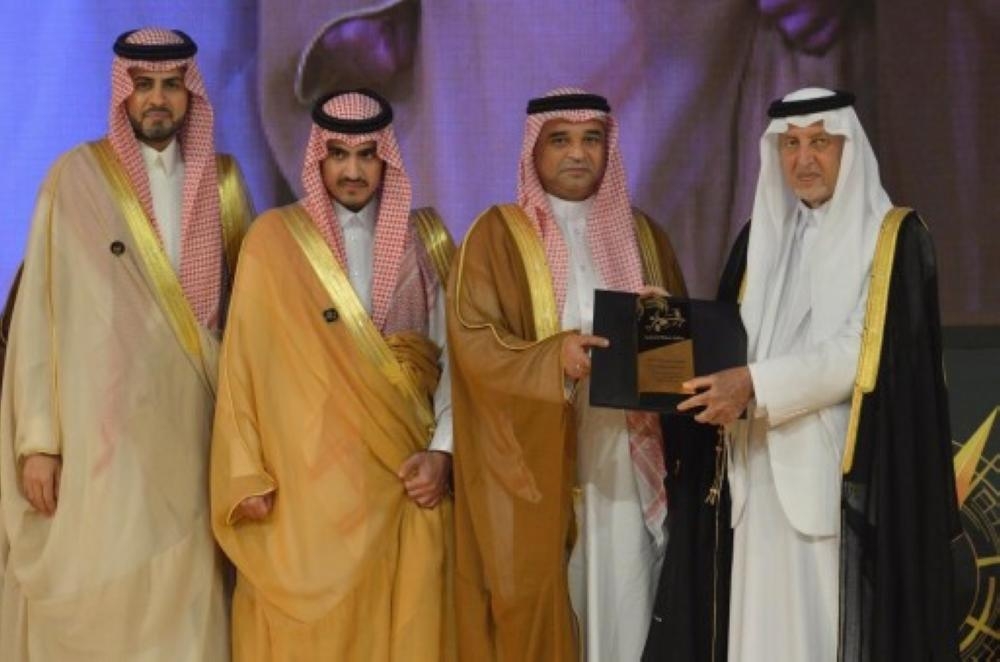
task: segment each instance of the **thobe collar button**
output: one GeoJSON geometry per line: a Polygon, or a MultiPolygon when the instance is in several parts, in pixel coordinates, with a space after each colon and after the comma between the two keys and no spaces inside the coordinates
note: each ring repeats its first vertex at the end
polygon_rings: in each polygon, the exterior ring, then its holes
{"type": "Polygon", "coordinates": [[[114,240],[110,245],[110,252],[116,256],[121,256],[125,251],[125,246],[123,242],[119,240],[114,240]]]}
{"type": "Polygon", "coordinates": [[[323,311],[323,316],[325,320],[329,323],[335,322],[339,319],[339,315],[338,311],[334,308],[330,308],[323,311]]]}

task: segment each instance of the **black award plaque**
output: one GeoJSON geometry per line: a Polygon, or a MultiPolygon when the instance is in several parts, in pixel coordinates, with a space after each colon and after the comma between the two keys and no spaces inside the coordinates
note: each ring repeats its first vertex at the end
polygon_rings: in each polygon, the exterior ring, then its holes
{"type": "Polygon", "coordinates": [[[636,409],[675,413],[677,404],[691,395],[680,386],[689,379],[746,364],[746,338],[736,303],[669,297],[640,297],[633,293],[596,290],[593,334],[610,339],[609,348],[593,348],[590,399],[591,405],[627,409],[636,409]]]}

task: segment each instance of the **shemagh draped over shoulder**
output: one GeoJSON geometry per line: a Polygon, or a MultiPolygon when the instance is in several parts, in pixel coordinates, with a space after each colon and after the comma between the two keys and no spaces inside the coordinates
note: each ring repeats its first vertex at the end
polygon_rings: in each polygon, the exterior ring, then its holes
{"type": "Polygon", "coordinates": [[[126,99],[135,91],[129,71],[136,69],[159,72],[181,69],[184,74],[184,84],[190,95],[187,115],[178,136],[185,167],[182,202],[180,282],[184,293],[197,319],[205,326],[216,329],[221,326],[219,303],[222,280],[223,239],[220,221],[220,205],[213,133],[214,114],[194,57],[198,47],[184,32],[159,28],[145,28],[120,35],[114,46],[108,138],[162,244],[162,235],[155,216],[148,177],[140,149],[125,108],[126,99]]]}
{"type": "Polygon", "coordinates": [[[347,265],[343,234],[321,174],[321,164],[329,153],[328,142],[336,140],[352,147],[371,141],[376,142],[376,154],[385,164],[375,231],[371,316],[378,329],[384,328],[396,285],[407,236],[411,201],[411,187],[391,124],[393,115],[391,107],[383,98],[368,90],[333,93],[319,100],[314,106],[313,123],[306,150],[301,179],[305,196],[302,202],[341,265],[347,265]]]}
{"type": "Polygon", "coordinates": [[[769,113],[773,118],[760,141],[761,167],[752,213],[753,230],[750,234],[747,260],[746,289],[741,308],[742,317],[748,333],[748,361],[767,359],[767,347],[760,344],[762,327],[774,324],[778,302],[776,297],[767,298],[768,288],[773,285],[786,236],[794,227],[794,213],[799,202],[783,179],[778,148],[779,137],[791,125],[802,127],[821,122],[828,133],[845,137],[839,173],[830,206],[812,249],[814,255],[824,255],[824,260],[811,263],[809,293],[812,316],[812,341],[816,342],[832,336],[851,314],[867,284],[871,259],[882,220],[892,205],[880,182],[878,166],[873,150],[853,108],[853,95],[819,88],[804,88],[788,95],[771,106],[769,113]]]}
{"type": "Polygon", "coordinates": [[[588,242],[604,283],[609,289],[636,291],[643,285],[642,267],[637,244],[622,157],[619,146],[619,126],[605,99],[576,88],[558,88],[529,103],[518,173],[517,200],[541,236],[552,277],[558,309],[562,312],[566,295],[568,252],[534,165],[534,149],[543,125],[548,121],[560,119],[572,122],[600,121],[605,124],[607,133],[607,166],[597,191],[587,227],[588,242]]]}

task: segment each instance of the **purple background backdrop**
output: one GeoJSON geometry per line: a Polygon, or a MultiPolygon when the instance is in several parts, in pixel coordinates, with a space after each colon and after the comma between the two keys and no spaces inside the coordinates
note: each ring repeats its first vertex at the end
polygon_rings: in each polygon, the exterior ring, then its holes
{"type": "Polygon", "coordinates": [[[607,95],[622,122],[623,153],[635,201],[669,230],[695,294],[711,294],[730,241],[750,211],[767,102],[791,90],[809,84],[853,89],[859,96],[858,109],[879,155],[885,183],[895,202],[919,209],[936,237],[946,324],[1000,324],[1000,214],[991,194],[1000,181],[1000,53],[1000,3],[990,0],[912,3],[902,0],[614,0],[589,2],[522,0],[381,0],[111,1],[51,0],[0,5],[0,65],[8,90],[0,99],[6,165],[0,177],[5,216],[0,229],[0,287],[5,287],[21,255],[38,185],[60,151],[105,133],[112,40],[122,30],[152,24],[185,29],[200,45],[199,59],[217,114],[217,145],[240,159],[259,209],[293,199],[308,122],[307,99],[328,88],[367,84],[386,94],[397,107],[397,131],[414,185],[414,204],[436,204],[458,239],[483,207],[513,198],[525,100],[562,84],[580,85],[607,95]]]}

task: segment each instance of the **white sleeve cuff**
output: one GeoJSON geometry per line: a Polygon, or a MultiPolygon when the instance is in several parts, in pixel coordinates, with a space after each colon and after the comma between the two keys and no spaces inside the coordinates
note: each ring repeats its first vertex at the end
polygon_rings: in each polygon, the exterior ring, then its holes
{"type": "Polygon", "coordinates": [[[438,451],[451,454],[453,451],[454,439],[451,410],[449,409],[442,413],[437,422],[436,428],[428,448],[431,451],[438,451]]]}

